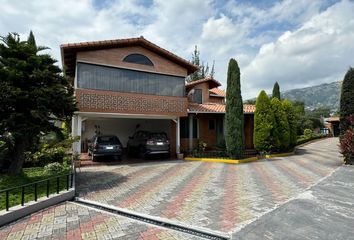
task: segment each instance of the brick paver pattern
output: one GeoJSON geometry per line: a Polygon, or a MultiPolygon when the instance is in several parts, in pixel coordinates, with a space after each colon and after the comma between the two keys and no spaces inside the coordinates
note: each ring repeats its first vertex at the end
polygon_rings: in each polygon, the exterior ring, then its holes
{"type": "MultiPolygon", "coordinates": [[[[300,149],[300,154],[288,157],[263,160],[256,162],[236,165],[219,163],[189,162],[178,161],[127,165],[119,166],[98,166],[82,168],[78,178],[78,190],[80,197],[154,216],[158,216],[190,225],[224,233],[231,233],[241,226],[253,220],[302,192],[306,189],[334,171],[342,162],[337,145],[339,139],[333,138],[310,144],[300,149]]],[[[72,203],[63,203],[44,210],[6,226],[0,228],[0,239],[179,239],[199,239],[191,235],[153,226],[127,218],[105,213],[72,203]]]]}
{"type": "Polygon", "coordinates": [[[18,221],[1,228],[0,229],[0,239],[16,240],[20,239],[24,240],[31,239],[92,239],[130,239],[153,240],[159,239],[164,240],[189,239],[199,239],[201,238],[175,231],[157,227],[136,221],[128,218],[109,214],[85,207],[72,203],[68,202],[57,205],[38,212],[18,221]]]}
{"type": "Polygon", "coordinates": [[[300,193],[334,171],[342,162],[338,149],[338,138],[331,138],[302,147],[297,155],[237,165],[217,163],[193,162],[179,162],[138,165],[129,165],[118,167],[108,166],[85,168],[80,175],[78,189],[80,197],[154,216],[158,216],[193,226],[203,227],[215,231],[224,232],[231,232],[300,193]]]}

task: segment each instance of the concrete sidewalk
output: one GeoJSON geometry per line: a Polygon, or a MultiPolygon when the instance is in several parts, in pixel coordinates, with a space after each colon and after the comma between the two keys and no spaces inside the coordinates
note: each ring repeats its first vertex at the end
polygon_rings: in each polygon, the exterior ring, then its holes
{"type": "Polygon", "coordinates": [[[326,239],[330,240],[337,239],[354,239],[354,166],[342,166],[329,177],[282,206],[269,213],[264,215],[256,221],[248,225],[237,233],[233,234],[233,239],[302,239],[326,239]]]}

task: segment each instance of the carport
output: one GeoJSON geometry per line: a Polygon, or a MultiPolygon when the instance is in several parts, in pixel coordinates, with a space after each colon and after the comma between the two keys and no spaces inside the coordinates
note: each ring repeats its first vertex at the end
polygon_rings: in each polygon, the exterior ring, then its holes
{"type": "Polygon", "coordinates": [[[85,112],[81,112],[74,115],[72,122],[73,136],[80,136],[80,141],[74,144],[74,151],[80,153],[87,152],[87,141],[97,134],[113,134],[118,136],[124,148],[126,148],[129,137],[133,135],[136,131],[141,130],[160,132],[165,132],[170,140],[171,157],[180,152],[179,121],[179,116],[132,114],[106,113],[85,112]]]}

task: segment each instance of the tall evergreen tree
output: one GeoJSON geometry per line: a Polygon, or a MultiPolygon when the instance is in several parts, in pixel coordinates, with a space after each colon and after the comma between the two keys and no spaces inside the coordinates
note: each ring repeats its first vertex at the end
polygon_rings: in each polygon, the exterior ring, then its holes
{"type": "Polygon", "coordinates": [[[275,82],[274,87],[273,85],[272,98],[279,98],[277,99],[281,100],[280,92],[280,88],[278,82],[275,82]]]}
{"type": "Polygon", "coordinates": [[[354,115],[354,68],[350,67],[346,74],[345,75],[342,85],[340,101],[340,134],[343,135],[349,127],[350,123],[346,120],[350,115],[354,115]]]}
{"type": "Polygon", "coordinates": [[[284,110],[286,114],[289,127],[289,145],[290,147],[294,147],[296,145],[297,141],[297,136],[298,122],[298,118],[293,105],[292,104],[289,100],[285,99],[282,103],[284,110]]]}
{"type": "Polygon", "coordinates": [[[227,126],[226,144],[229,155],[233,158],[238,159],[243,156],[244,146],[244,124],[243,103],[241,94],[240,77],[240,70],[237,63],[236,59],[230,59],[228,67],[227,77],[226,104],[226,128],[227,126]]]}
{"type": "Polygon", "coordinates": [[[200,57],[200,51],[199,51],[197,46],[195,46],[195,48],[192,54],[192,58],[191,63],[199,67],[199,69],[195,72],[189,75],[187,79],[187,82],[191,82],[197,80],[210,76],[210,77],[214,77],[215,71],[214,66],[214,62],[213,64],[211,72],[210,73],[208,62],[205,66],[204,62],[201,62],[200,57]]]}
{"type": "Polygon", "coordinates": [[[288,149],[290,144],[290,132],[289,125],[287,117],[287,115],[281,101],[276,97],[273,97],[271,101],[271,106],[274,114],[275,122],[274,127],[272,132],[274,143],[274,149],[277,151],[283,151],[288,149]]]}
{"type": "Polygon", "coordinates": [[[272,133],[274,126],[274,115],[271,107],[271,103],[269,97],[263,89],[258,96],[256,102],[256,108],[254,116],[254,142],[255,148],[259,151],[267,151],[273,149],[273,144],[272,133]]]}
{"type": "Polygon", "coordinates": [[[37,47],[34,35],[32,31],[31,30],[27,40],[28,45],[33,45],[31,46],[37,47]]]}
{"type": "Polygon", "coordinates": [[[20,41],[18,34],[11,34],[0,38],[0,135],[7,136],[6,140],[7,148],[9,152],[11,162],[9,172],[17,173],[21,171],[24,161],[24,153],[32,148],[33,142],[37,139],[39,134],[54,131],[61,131],[55,124],[56,121],[69,121],[73,113],[76,109],[73,94],[73,90],[68,79],[62,76],[60,68],[54,64],[57,62],[48,54],[39,54],[40,49],[36,47],[33,33],[29,36],[29,41],[20,41]]]}

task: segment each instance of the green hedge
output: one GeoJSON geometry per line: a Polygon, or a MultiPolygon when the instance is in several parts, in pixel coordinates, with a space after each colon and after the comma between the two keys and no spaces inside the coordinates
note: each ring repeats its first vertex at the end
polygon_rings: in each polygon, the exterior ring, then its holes
{"type": "Polygon", "coordinates": [[[312,133],[310,134],[309,134],[298,136],[297,143],[297,145],[301,145],[302,144],[313,140],[327,137],[328,136],[324,134],[312,133]]]}

